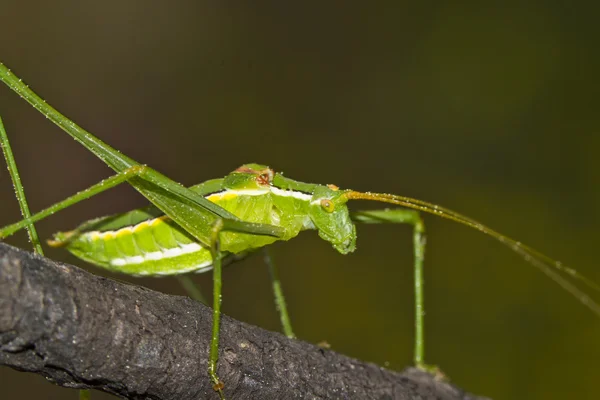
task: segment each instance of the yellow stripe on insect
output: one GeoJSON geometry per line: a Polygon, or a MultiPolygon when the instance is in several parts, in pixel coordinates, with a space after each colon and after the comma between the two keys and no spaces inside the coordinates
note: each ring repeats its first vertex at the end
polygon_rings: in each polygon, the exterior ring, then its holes
{"type": "Polygon", "coordinates": [[[113,233],[116,238],[119,238],[125,236],[129,236],[134,233],[132,227],[124,227],[113,233]]]}
{"type": "Polygon", "coordinates": [[[114,239],[119,231],[106,231],[108,232],[103,232],[99,234],[100,239],[105,240],[107,240],[114,239]]]}
{"type": "Polygon", "coordinates": [[[136,225],[132,228],[132,231],[135,233],[139,233],[145,229],[147,229],[150,227],[150,223],[156,220],[156,219],[149,221],[145,221],[136,225]]]}
{"type": "Polygon", "coordinates": [[[311,194],[300,192],[298,191],[281,189],[273,186],[257,189],[227,190],[209,195],[206,198],[210,201],[214,202],[220,200],[226,200],[238,197],[239,196],[259,196],[271,193],[283,197],[291,197],[300,200],[308,201],[312,198],[311,194]]]}
{"type": "Polygon", "coordinates": [[[95,241],[101,239],[101,233],[98,231],[93,231],[88,233],[89,237],[92,241],[95,241]]]}
{"type": "Polygon", "coordinates": [[[220,192],[215,193],[210,195],[206,197],[209,201],[214,202],[220,200],[228,200],[236,198],[240,196],[258,196],[270,193],[269,186],[264,189],[258,190],[253,189],[239,190],[227,190],[220,192]]]}
{"type": "Polygon", "coordinates": [[[155,225],[161,223],[167,218],[168,218],[165,214],[164,216],[158,217],[148,221],[146,221],[138,225],[140,225],[146,223],[150,226],[155,225]]]}
{"type": "Polygon", "coordinates": [[[229,200],[235,198],[239,196],[238,194],[230,191],[226,191],[224,192],[216,193],[206,197],[209,201],[214,202],[218,201],[219,200],[229,200]]]}
{"type": "Polygon", "coordinates": [[[93,241],[100,240],[105,240],[117,238],[135,233],[138,233],[144,230],[161,223],[168,217],[166,216],[162,216],[150,220],[144,221],[135,225],[131,226],[124,227],[117,230],[102,231],[90,231],[85,233],[86,236],[93,241]]]}

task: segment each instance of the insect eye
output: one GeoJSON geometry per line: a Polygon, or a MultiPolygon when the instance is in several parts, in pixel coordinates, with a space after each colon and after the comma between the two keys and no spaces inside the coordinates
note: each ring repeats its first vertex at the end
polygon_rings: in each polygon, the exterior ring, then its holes
{"type": "Polygon", "coordinates": [[[334,205],[332,201],[328,199],[324,199],[322,200],[321,201],[321,205],[324,210],[330,213],[334,211],[334,205]]]}

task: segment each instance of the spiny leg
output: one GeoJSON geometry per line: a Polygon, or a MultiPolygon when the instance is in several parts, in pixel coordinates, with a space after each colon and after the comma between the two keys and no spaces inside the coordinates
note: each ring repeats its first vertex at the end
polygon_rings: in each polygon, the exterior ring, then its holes
{"type": "Polygon", "coordinates": [[[276,307],[280,315],[280,318],[284,333],[289,338],[294,338],[296,337],[292,330],[291,323],[281,285],[277,268],[267,247],[263,248],[264,260],[268,267],[274,295],[276,307]]]}
{"type": "Polygon", "coordinates": [[[135,166],[110,177],[66,199],[14,224],[8,225],[0,230],[0,238],[4,238],[9,236],[23,228],[47,217],[61,210],[107,190],[120,184],[135,176],[140,175],[146,167],[142,166],[135,166]]]}
{"type": "Polygon", "coordinates": [[[223,392],[224,385],[219,379],[217,375],[217,370],[220,328],[221,306],[222,282],[222,271],[220,245],[220,234],[224,227],[222,219],[217,219],[213,225],[211,231],[211,254],[213,261],[213,324],[211,341],[209,355],[208,372],[213,382],[213,389],[218,392],[221,399],[225,400],[223,392]]]}
{"type": "Polygon", "coordinates": [[[414,362],[417,367],[429,371],[433,370],[437,371],[436,367],[427,366],[424,361],[425,344],[424,341],[424,319],[425,315],[424,304],[424,283],[423,266],[426,240],[424,224],[418,212],[414,210],[402,209],[393,209],[366,211],[360,211],[352,213],[352,219],[358,222],[375,224],[386,223],[405,223],[413,226],[414,266],[415,313],[415,332],[414,355],[414,362]]]}
{"type": "MultiPolygon", "coordinates": [[[[15,191],[15,193],[23,218],[29,218],[31,215],[26,198],[23,185],[21,181],[16,162],[14,158],[8,137],[3,125],[2,119],[0,117],[0,147],[2,150],[15,191]]],[[[36,253],[43,256],[44,254],[36,229],[33,223],[32,223],[25,226],[31,243],[36,253]]],[[[79,390],[79,400],[91,400],[91,394],[89,390],[79,390]]]]}
{"type": "MultiPolygon", "coordinates": [[[[21,213],[24,218],[29,218],[31,215],[26,198],[23,187],[8,137],[1,118],[0,119],[0,147],[2,150],[13,185],[16,197],[19,204],[21,213]]],[[[26,227],[29,239],[33,246],[36,253],[43,255],[43,250],[36,230],[34,224],[28,224],[26,227]]]]}
{"type": "MultiPolygon", "coordinates": [[[[213,298],[213,332],[211,340],[211,351],[209,359],[209,373],[214,384],[215,389],[222,395],[223,384],[216,375],[216,371],[218,360],[218,349],[219,341],[221,296],[220,296],[222,281],[221,272],[223,264],[222,254],[218,249],[218,240],[215,238],[215,247],[217,247],[217,251],[213,250],[213,245],[211,249],[213,260],[218,260],[213,264],[214,270],[214,289],[213,294],[219,294],[213,298]]],[[[268,267],[273,289],[277,309],[279,313],[284,333],[288,338],[295,338],[292,328],[276,266],[267,248],[263,248],[264,254],[264,260],[268,267]]],[[[187,292],[194,299],[207,304],[200,292],[189,276],[183,275],[176,277],[187,292]]],[[[216,231],[222,230],[223,226],[214,226],[216,231]]],[[[234,261],[240,258],[244,258],[238,256],[234,261]]]]}

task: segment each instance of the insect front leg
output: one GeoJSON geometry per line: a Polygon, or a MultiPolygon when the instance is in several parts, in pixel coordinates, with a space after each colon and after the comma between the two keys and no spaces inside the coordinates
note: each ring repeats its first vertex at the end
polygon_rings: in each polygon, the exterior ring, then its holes
{"type": "Polygon", "coordinates": [[[357,222],[374,224],[389,223],[405,223],[413,226],[414,270],[415,310],[415,328],[414,361],[416,367],[430,371],[437,371],[437,367],[431,367],[426,365],[424,361],[425,344],[424,341],[424,318],[425,314],[424,305],[424,283],[423,266],[426,241],[424,223],[418,211],[406,209],[399,208],[395,209],[391,209],[367,211],[359,211],[351,214],[352,219],[357,222]]]}

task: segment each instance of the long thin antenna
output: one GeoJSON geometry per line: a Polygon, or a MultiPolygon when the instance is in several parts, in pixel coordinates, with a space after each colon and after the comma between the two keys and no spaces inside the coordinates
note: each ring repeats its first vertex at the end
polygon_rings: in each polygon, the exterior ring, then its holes
{"type": "Polygon", "coordinates": [[[389,194],[349,191],[345,195],[349,199],[369,200],[399,205],[451,220],[478,230],[494,238],[522,256],[525,260],[539,269],[581,302],[597,315],[600,316],[600,306],[588,295],[558,273],[561,272],[581,282],[596,291],[600,291],[600,286],[591,280],[580,274],[575,270],[545,255],[470,218],[448,209],[437,205],[413,198],[389,194]]]}

